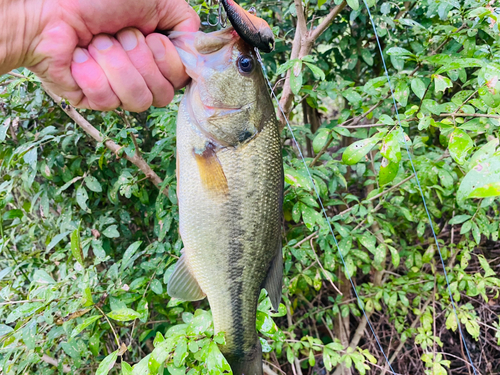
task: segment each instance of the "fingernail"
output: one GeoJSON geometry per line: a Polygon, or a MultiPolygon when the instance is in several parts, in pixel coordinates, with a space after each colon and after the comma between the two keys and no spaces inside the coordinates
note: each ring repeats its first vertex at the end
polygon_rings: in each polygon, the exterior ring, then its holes
{"type": "Polygon", "coordinates": [[[159,38],[150,38],[152,39],[148,39],[148,44],[154,55],[155,59],[161,59],[165,56],[166,50],[164,45],[159,38]]]}
{"type": "Polygon", "coordinates": [[[125,30],[118,35],[118,39],[125,51],[129,51],[134,49],[137,45],[138,41],[136,36],[134,32],[130,30],[125,30]]]}
{"type": "Polygon", "coordinates": [[[93,45],[97,48],[97,50],[103,51],[111,47],[113,44],[112,40],[108,36],[104,35],[100,35],[96,37],[95,37],[93,41],[93,45]]]}
{"type": "Polygon", "coordinates": [[[76,47],[74,52],[73,55],[73,61],[77,63],[82,63],[88,60],[88,56],[87,54],[82,48],[76,47]]]}

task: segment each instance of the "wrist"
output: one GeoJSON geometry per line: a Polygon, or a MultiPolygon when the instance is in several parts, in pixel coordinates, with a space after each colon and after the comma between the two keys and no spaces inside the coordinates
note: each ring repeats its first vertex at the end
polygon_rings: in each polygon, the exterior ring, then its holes
{"type": "Polygon", "coordinates": [[[43,0],[0,0],[0,22],[2,26],[0,30],[0,74],[4,74],[13,69],[21,66],[26,65],[26,61],[30,54],[36,38],[42,26],[42,16],[43,0]]]}

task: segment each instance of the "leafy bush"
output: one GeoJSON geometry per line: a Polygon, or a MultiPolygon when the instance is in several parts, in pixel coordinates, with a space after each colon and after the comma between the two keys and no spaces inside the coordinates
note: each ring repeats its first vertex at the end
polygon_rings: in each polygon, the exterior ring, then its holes
{"type": "MultiPolygon", "coordinates": [[[[350,275],[381,344],[397,373],[459,374],[472,372],[460,337],[441,263],[420,193],[424,195],[449,278],[451,292],[472,361],[481,373],[496,373],[500,367],[499,270],[498,256],[500,175],[499,129],[500,111],[500,43],[497,8],[484,0],[446,1],[419,0],[403,2],[367,1],[379,35],[398,109],[396,114],[367,9],[357,0],[327,2],[322,0],[304,2],[286,0],[279,2],[256,2],[258,13],[270,23],[278,39],[275,51],[264,56],[267,77],[275,84],[322,199],[347,266],[346,272],[288,128],[283,131],[285,174],[284,220],[284,275],[283,306],[274,314],[263,291],[257,318],[268,373],[338,373],[385,373],[385,361],[364,319],[346,274],[350,275]],[[406,144],[421,185],[416,184],[406,144]]],[[[175,126],[179,97],[166,109],[152,108],[144,113],[78,111],[102,135],[98,143],[64,112],[75,113],[64,101],[53,101],[27,69],[1,76],[0,141],[0,364],[2,373],[152,374],[219,373],[231,371],[216,345],[224,342],[223,335],[214,335],[207,301],[189,303],[169,298],[165,287],[182,247],[178,229],[175,172],[175,126]],[[130,162],[142,158],[151,168],[146,174],[130,162]]],[[[216,11],[203,2],[191,3],[204,19],[216,11]]]]}

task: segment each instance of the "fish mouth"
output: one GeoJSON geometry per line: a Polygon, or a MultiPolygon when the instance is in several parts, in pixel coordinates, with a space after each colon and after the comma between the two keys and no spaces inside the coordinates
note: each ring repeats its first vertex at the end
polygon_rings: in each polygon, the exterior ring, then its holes
{"type": "Polygon", "coordinates": [[[242,106],[235,107],[231,106],[216,106],[218,107],[208,105],[200,101],[205,111],[208,115],[208,118],[219,117],[224,117],[240,113],[241,112],[250,109],[256,101],[253,101],[242,106]]]}

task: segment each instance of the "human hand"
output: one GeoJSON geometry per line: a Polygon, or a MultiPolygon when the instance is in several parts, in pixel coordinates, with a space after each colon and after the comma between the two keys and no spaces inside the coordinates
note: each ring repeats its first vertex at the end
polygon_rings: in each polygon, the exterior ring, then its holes
{"type": "Polygon", "coordinates": [[[183,87],[189,81],[176,50],[168,38],[154,30],[198,31],[199,25],[198,14],[183,0],[33,0],[43,5],[30,7],[31,1],[27,1],[24,9],[26,17],[24,39],[20,44],[24,49],[17,61],[18,66],[26,66],[38,76],[47,88],[66,99],[76,107],[100,110],[111,110],[120,106],[126,110],[137,112],[144,111],[152,105],[159,107],[165,106],[172,100],[175,88],[183,87]]]}

